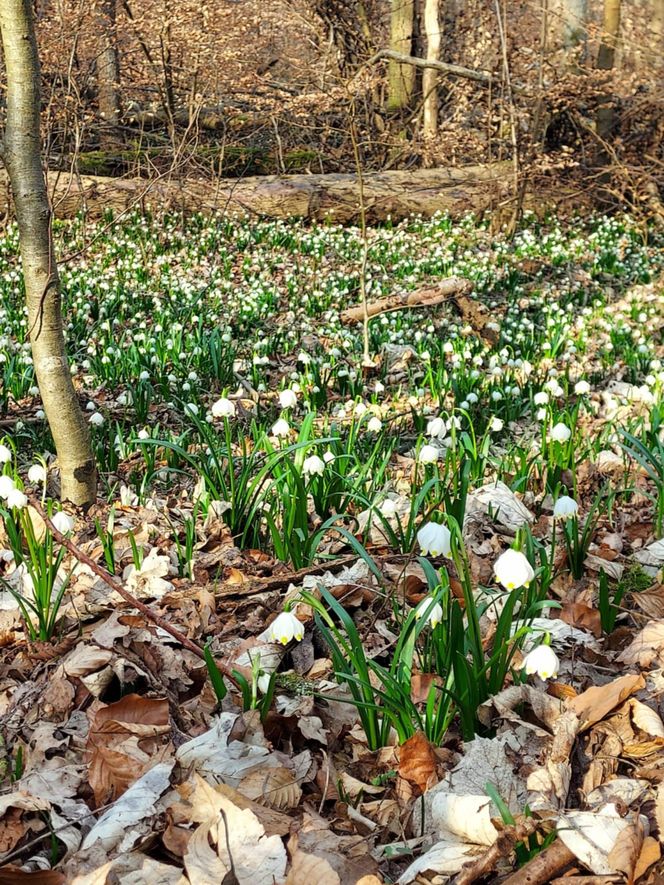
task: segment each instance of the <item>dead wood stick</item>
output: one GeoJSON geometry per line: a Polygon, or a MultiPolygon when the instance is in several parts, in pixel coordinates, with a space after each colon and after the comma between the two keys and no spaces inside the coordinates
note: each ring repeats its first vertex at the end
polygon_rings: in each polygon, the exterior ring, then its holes
{"type": "MultiPolygon", "coordinates": [[[[147,605],[128,592],[119,581],[59,531],[54,525],[39,501],[31,496],[30,503],[41,517],[57,542],[66,548],[76,560],[86,565],[113,590],[119,594],[125,601],[137,609],[151,622],[162,629],[199,658],[205,661],[205,655],[202,648],[177,628],[147,605]]],[[[239,689],[239,684],[227,666],[221,663],[216,663],[224,675],[239,689]]]]}
{"type": "MultiPolygon", "coordinates": [[[[412,291],[397,293],[386,298],[369,301],[366,305],[367,316],[372,317],[390,311],[416,307],[426,307],[436,305],[445,301],[460,293],[467,294],[471,291],[473,285],[467,280],[455,276],[438,282],[435,286],[419,288],[412,291]]],[[[344,324],[362,321],[364,317],[364,305],[360,305],[341,311],[340,318],[344,324]]]]}
{"type": "Polygon", "coordinates": [[[606,875],[581,875],[565,876],[551,880],[550,885],[610,885],[624,881],[622,874],[608,874],[606,875]]]}
{"type": "Polygon", "coordinates": [[[510,855],[516,843],[528,838],[540,824],[532,818],[523,821],[516,826],[509,826],[502,830],[493,845],[475,861],[464,866],[455,880],[455,885],[468,885],[486,876],[494,870],[500,860],[510,855]]]}
{"type": "Polygon", "coordinates": [[[575,856],[559,838],[554,843],[544,850],[523,867],[503,880],[502,885],[547,885],[555,875],[577,860],[575,856]]]}

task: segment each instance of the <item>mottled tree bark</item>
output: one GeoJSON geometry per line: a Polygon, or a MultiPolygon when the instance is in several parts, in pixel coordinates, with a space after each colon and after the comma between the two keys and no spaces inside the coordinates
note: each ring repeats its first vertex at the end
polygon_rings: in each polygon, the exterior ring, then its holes
{"type": "Polygon", "coordinates": [[[77,400],[65,353],[59,282],[51,232],[51,217],[41,159],[40,120],[40,75],[38,54],[30,0],[0,0],[0,28],[7,78],[7,106],[3,156],[11,184],[19,230],[21,259],[24,278],[33,363],[44,407],[56,447],[61,474],[62,497],[78,505],[92,504],[96,497],[96,474],[88,427],[77,400]]]}
{"type": "MultiPolygon", "coordinates": [[[[438,133],[438,92],[437,87],[438,75],[437,71],[431,68],[426,68],[423,73],[422,80],[422,89],[424,97],[423,116],[423,133],[425,138],[434,139],[438,133]]],[[[424,11],[424,23],[426,38],[426,55],[427,61],[439,61],[441,41],[441,19],[439,7],[439,0],[425,0],[424,11]]]]}
{"type": "MultiPolygon", "coordinates": [[[[621,0],[604,0],[602,36],[598,54],[597,67],[602,70],[612,70],[615,63],[615,55],[619,36],[621,12],[621,0]]],[[[598,108],[596,123],[597,133],[606,142],[611,136],[615,121],[615,113],[613,99],[609,96],[606,101],[598,108]]],[[[607,160],[606,153],[602,148],[602,160],[607,160]]]]}
{"type": "MultiPolygon", "coordinates": [[[[412,54],[412,49],[415,7],[414,0],[392,0],[391,6],[390,29],[390,49],[408,56],[412,54]]],[[[389,110],[398,110],[408,107],[414,89],[416,72],[414,67],[390,59],[388,71],[388,93],[387,106],[389,110]]]]}
{"type": "Polygon", "coordinates": [[[120,78],[120,67],[116,27],[116,0],[101,0],[99,11],[99,20],[102,36],[102,49],[97,58],[97,74],[99,114],[103,122],[101,133],[102,144],[106,145],[116,143],[118,139],[118,133],[116,129],[121,113],[120,78]]]}

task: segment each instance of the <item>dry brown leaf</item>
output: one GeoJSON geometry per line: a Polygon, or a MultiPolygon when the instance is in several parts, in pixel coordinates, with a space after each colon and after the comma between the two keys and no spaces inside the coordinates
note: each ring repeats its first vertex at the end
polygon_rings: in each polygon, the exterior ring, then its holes
{"type": "Polygon", "coordinates": [[[270,768],[257,769],[249,773],[239,784],[238,791],[246,797],[270,808],[279,810],[293,808],[297,806],[302,795],[302,791],[292,771],[284,767],[270,768]]]}
{"type": "Polygon", "coordinates": [[[645,686],[645,680],[641,674],[636,675],[628,674],[602,686],[593,686],[576,697],[566,701],[566,708],[576,714],[581,722],[580,731],[585,730],[601,720],[612,710],[626,699],[631,694],[645,686]]]}
{"type": "Polygon", "coordinates": [[[661,849],[658,841],[649,835],[644,839],[641,851],[634,872],[634,882],[638,881],[647,871],[649,868],[661,858],[661,849]]]}
{"type": "Polygon", "coordinates": [[[341,878],[326,859],[303,851],[298,848],[293,855],[290,869],[285,885],[334,885],[341,885],[341,878]]]}
{"type": "Polygon", "coordinates": [[[586,630],[591,633],[597,638],[601,637],[602,633],[601,619],[599,610],[593,608],[580,602],[566,603],[559,613],[560,619],[571,626],[586,630]]]}
{"type": "Polygon", "coordinates": [[[437,782],[436,771],[436,757],[432,745],[422,732],[417,732],[402,745],[399,752],[399,776],[413,785],[422,793],[423,793],[437,782]]]}
{"type": "Polygon", "coordinates": [[[656,794],[655,805],[655,817],[659,833],[659,840],[664,843],[664,783],[659,783],[656,794]]]}
{"type": "Polygon", "coordinates": [[[631,699],[628,703],[631,717],[633,723],[638,729],[651,737],[664,738],[664,724],[657,712],[647,705],[635,699],[631,699]]]}
{"type": "Polygon", "coordinates": [[[19,885],[24,882],[28,885],[67,885],[66,880],[63,874],[57,871],[52,870],[27,872],[15,866],[7,866],[0,870],[0,885],[19,885]]]}
{"type": "Polygon", "coordinates": [[[432,685],[441,685],[442,681],[441,677],[433,673],[413,673],[411,677],[411,699],[414,704],[418,704],[425,703],[428,697],[432,685]]]}
{"type": "Polygon", "coordinates": [[[641,852],[644,840],[644,833],[643,826],[638,815],[634,820],[620,832],[613,847],[608,855],[608,863],[614,870],[625,873],[628,885],[633,885],[635,871],[641,852]]]}
{"type": "Polygon", "coordinates": [[[115,800],[155,762],[164,748],[164,735],[170,732],[168,701],[164,699],[147,699],[132,693],[113,704],[100,707],[90,712],[90,729],[88,737],[89,779],[98,805],[115,800]]]}
{"type": "Polygon", "coordinates": [[[618,661],[629,665],[637,664],[641,667],[649,667],[653,662],[657,662],[659,666],[664,666],[664,620],[649,622],[634,638],[630,645],[618,656],[618,661]]]}

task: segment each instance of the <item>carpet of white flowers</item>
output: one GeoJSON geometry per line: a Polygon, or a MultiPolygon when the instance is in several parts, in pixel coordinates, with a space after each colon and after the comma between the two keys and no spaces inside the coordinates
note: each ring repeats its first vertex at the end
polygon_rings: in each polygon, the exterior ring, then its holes
{"type": "Polygon", "coordinates": [[[541,220],[529,215],[511,238],[474,219],[420,218],[368,230],[333,225],[134,214],[117,220],[57,222],[54,231],[72,376],[90,428],[100,478],[98,501],[86,514],[58,501],[58,465],[31,364],[16,228],[9,225],[0,243],[0,882],[157,882],[201,885],[226,881],[274,883],[493,882],[530,864],[531,882],[548,882],[568,872],[626,882],[658,874],[664,830],[664,726],[658,711],[664,681],[664,235],[623,215],[541,220]],[[432,286],[450,277],[470,281],[470,295],[437,304],[377,313],[368,323],[343,321],[342,311],[359,304],[363,285],[369,301],[432,286]]]}

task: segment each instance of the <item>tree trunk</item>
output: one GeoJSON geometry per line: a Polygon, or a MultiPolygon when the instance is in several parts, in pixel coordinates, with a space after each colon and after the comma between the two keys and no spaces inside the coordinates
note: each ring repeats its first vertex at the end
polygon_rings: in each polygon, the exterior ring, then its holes
{"type": "MultiPolygon", "coordinates": [[[[412,55],[412,48],[415,6],[414,0],[392,0],[390,24],[390,49],[405,55],[412,55]]],[[[414,89],[416,72],[413,66],[401,64],[391,59],[388,69],[388,95],[387,106],[388,110],[400,110],[408,107],[414,89]]]]}
{"type": "MultiPolygon", "coordinates": [[[[423,132],[425,139],[433,140],[438,135],[438,95],[437,84],[438,76],[437,71],[431,68],[425,68],[422,79],[422,86],[424,98],[423,117],[423,132]]],[[[441,32],[439,6],[439,0],[425,0],[424,13],[424,23],[427,45],[426,55],[427,61],[439,61],[441,38],[441,32]]]]}
{"type": "Polygon", "coordinates": [[[560,58],[564,67],[573,71],[583,66],[587,59],[588,25],[588,0],[551,0],[548,9],[548,17],[550,28],[548,43],[550,47],[560,58]]]}
{"type": "Polygon", "coordinates": [[[603,17],[602,38],[598,53],[597,66],[599,70],[612,70],[615,62],[615,54],[619,35],[621,15],[621,0],[604,0],[603,11],[603,17]]]}
{"type": "Polygon", "coordinates": [[[102,49],[97,58],[97,73],[99,113],[102,120],[101,138],[102,146],[107,147],[116,143],[118,138],[117,126],[121,113],[120,86],[120,68],[116,28],[116,0],[101,0],[99,17],[102,36],[102,49]]]}
{"type": "Polygon", "coordinates": [[[54,256],[50,222],[51,217],[41,159],[40,124],[40,75],[38,54],[30,0],[0,0],[0,29],[7,77],[6,120],[3,155],[11,184],[19,230],[21,259],[24,276],[29,330],[34,368],[44,407],[54,440],[61,472],[62,498],[79,505],[92,504],[96,498],[96,471],[90,443],[89,429],[78,403],[65,354],[58,273],[54,256]]]}
{"type": "MultiPolygon", "coordinates": [[[[84,209],[92,218],[101,217],[106,210],[121,212],[137,208],[236,215],[254,215],[272,218],[300,218],[344,223],[357,221],[359,217],[359,192],[357,175],[344,173],[246,177],[241,179],[198,180],[138,179],[82,176],[59,172],[52,197],[55,215],[59,217],[70,217],[84,209]]],[[[441,210],[457,217],[471,211],[482,213],[509,197],[512,185],[510,161],[489,165],[364,173],[366,219],[371,222],[402,219],[413,213],[421,213],[428,217],[441,210]]],[[[539,190],[525,205],[535,210],[551,209],[571,199],[578,200],[578,187],[557,181],[550,188],[539,190]]],[[[0,212],[7,210],[5,190],[0,175],[0,212]]]]}

